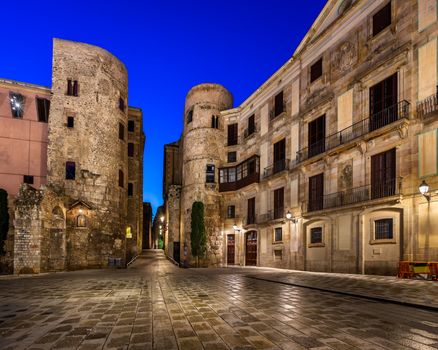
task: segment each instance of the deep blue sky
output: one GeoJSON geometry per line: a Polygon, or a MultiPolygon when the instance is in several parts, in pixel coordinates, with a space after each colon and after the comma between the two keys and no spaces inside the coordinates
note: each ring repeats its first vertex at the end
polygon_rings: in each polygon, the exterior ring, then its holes
{"type": "Polygon", "coordinates": [[[182,130],[182,117],[185,95],[192,86],[204,82],[213,82],[222,84],[233,93],[236,107],[243,101],[283,64],[287,61],[325,4],[327,0],[188,0],[184,1],[142,0],[133,1],[111,0],[25,0],[21,1],[1,1],[1,24],[3,29],[2,46],[0,53],[0,77],[47,86],[51,86],[51,54],[53,37],[83,42],[103,47],[123,61],[127,67],[129,75],[129,104],[143,109],[146,140],[144,163],[144,200],[151,202],[154,209],[162,202],[162,179],[163,145],[178,139],[182,130]]]}

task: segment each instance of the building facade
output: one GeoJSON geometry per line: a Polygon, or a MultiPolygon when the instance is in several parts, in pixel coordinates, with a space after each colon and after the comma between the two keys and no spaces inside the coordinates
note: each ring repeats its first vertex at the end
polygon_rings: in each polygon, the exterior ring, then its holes
{"type": "Polygon", "coordinates": [[[438,260],[438,233],[433,229],[438,223],[437,115],[437,0],[329,0],[290,60],[239,106],[232,108],[232,97],[224,87],[214,84],[203,84],[195,87],[188,93],[184,113],[184,130],[180,142],[182,146],[182,186],[172,206],[166,204],[168,220],[179,220],[180,225],[167,234],[180,237],[180,260],[194,263],[190,253],[190,209],[195,199],[204,202],[208,242],[206,260],[209,266],[244,265],[268,266],[313,271],[377,274],[395,274],[399,260],[438,260]],[[424,197],[418,190],[423,180],[428,184],[429,190],[424,197]]]}
{"type": "MultiPolygon", "coordinates": [[[[29,88],[28,84],[13,83],[3,95],[8,97],[1,124],[10,125],[10,133],[18,133],[26,127],[28,131],[19,142],[29,142],[29,152],[38,150],[39,154],[29,162],[27,170],[6,165],[5,171],[16,172],[15,177],[23,177],[22,182],[4,176],[0,180],[0,187],[7,189],[11,200],[11,226],[9,238],[13,240],[12,255],[14,273],[39,272],[107,266],[114,263],[123,265],[141,249],[142,223],[142,163],[144,139],[141,110],[128,107],[127,72],[124,64],[105,50],[95,46],[69,41],[54,39],[53,52],[52,89],[34,88],[37,97],[24,94],[29,88]],[[29,120],[35,119],[35,108],[38,115],[38,126],[34,126],[29,120]]],[[[15,149],[10,148],[1,154],[12,160],[9,164],[26,161],[18,156],[15,149]]]]}

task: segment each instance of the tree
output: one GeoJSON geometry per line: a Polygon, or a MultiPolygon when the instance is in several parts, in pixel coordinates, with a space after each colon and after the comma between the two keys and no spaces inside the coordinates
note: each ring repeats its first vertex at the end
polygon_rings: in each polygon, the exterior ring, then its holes
{"type": "Polygon", "coordinates": [[[192,206],[191,219],[191,231],[190,235],[191,241],[191,252],[192,256],[196,257],[197,261],[197,265],[199,268],[199,256],[203,256],[205,252],[206,248],[206,234],[204,220],[204,204],[201,202],[195,201],[192,206]]]}
{"type": "Polygon", "coordinates": [[[7,192],[3,189],[0,189],[0,254],[4,254],[4,241],[6,241],[9,228],[9,222],[8,201],[8,196],[7,192]]]}

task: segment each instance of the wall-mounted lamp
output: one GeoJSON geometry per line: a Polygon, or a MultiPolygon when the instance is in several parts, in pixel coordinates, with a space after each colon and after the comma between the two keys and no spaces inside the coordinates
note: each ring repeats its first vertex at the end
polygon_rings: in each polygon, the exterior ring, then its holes
{"type": "Polygon", "coordinates": [[[292,222],[295,223],[297,222],[297,217],[296,219],[290,211],[289,210],[286,214],[286,218],[287,220],[292,222]]]}
{"type": "Polygon", "coordinates": [[[233,226],[234,231],[240,232],[242,230],[236,225],[238,224],[234,223],[233,226]]]}
{"type": "Polygon", "coordinates": [[[160,219],[161,222],[164,222],[164,216],[161,216],[160,219]]]}
{"type": "Polygon", "coordinates": [[[429,193],[429,185],[423,180],[419,187],[419,190],[422,195],[428,200],[426,201],[430,201],[431,195],[429,193]]]}

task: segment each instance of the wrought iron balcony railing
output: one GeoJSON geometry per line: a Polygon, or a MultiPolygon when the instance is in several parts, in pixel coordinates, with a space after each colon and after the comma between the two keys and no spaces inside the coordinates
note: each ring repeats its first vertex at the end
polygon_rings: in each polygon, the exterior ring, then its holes
{"type": "Polygon", "coordinates": [[[346,206],[368,201],[392,196],[401,194],[402,186],[401,178],[394,178],[382,183],[373,184],[325,195],[318,196],[312,200],[306,203],[303,209],[306,212],[310,212],[346,206]]]}
{"type": "Polygon", "coordinates": [[[271,109],[269,114],[270,118],[270,120],[272,120],[284,113],[286,112],[286,104],[284,101],[281,106],[273,106],[275,107],[271,109]]]}
{"type": "Polygon", "coordinates": [[[379,112],[374,114],[368,118],[360,121],[340,131],[312,144],[308,147],[301,149],[297,154],[297,161],[301,162],[335,148],[341,145],[349,142],[368,133],[383,127],[403,118],[408,118],[409,114],[409,109],[410,103],[404,100],[379,112]]]}
{"type": "Polygon", "coordinates": [[[288,159],[283,159],[273,163],[272,165],[265,168],[264,167],[263,178],[267,178],[271,176],[281,172],[285,170],[289,170],[290,166],[290,160],[288,159]]]}
{"type": "Polygon", "coordinates": [[[250,126],[244,130],[244,139],[246,139],[251,136],[255,134],[257,131],[257,126],[255,122],[254,124],[250,126]]]}
{"type": "Polygon", "coordinates": [[[258,224],[262,224],[267,223],[273,220],[282,219],[285,217],[284,211],[284,207],[280,207],[282,208],[275,208],[274,210],[270,210],[263,214],[258,215],[256,219],[256,223],[258,224]]]}
{"type": "Polygon", "coordinates": [[[437,93],[428,97],[425,99],[421,101],[417,102],[417,114],[419,118],[426,118],[431,116],[434,112],[438,111],[438,86],[437,89],[437,93]]]}

